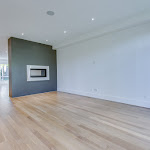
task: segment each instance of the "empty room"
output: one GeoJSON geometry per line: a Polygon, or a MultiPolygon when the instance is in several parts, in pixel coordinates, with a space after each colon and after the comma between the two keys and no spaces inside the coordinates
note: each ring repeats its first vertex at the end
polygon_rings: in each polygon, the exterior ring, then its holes
{"type": "Polygon", "coordinates": [[[150,0],[50,0],[0,0],[0,150],[150,150],[150,0]]]}

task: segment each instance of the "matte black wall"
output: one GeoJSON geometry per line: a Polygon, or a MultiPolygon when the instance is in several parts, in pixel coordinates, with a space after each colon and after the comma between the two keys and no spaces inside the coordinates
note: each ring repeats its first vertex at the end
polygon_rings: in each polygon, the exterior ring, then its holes
{"type": "Polygon", "coordinates": [[[9,94],[11,97],[15,97],[33,94],[47,92],[52,91],[56,91],[57,89],[57,72],[56,55],[56,51],[51,49],[53,48],[52,47],[47,45],[37,43],[20,39],[14,38],[10,38],[8,42],[9,44],[9,71],[10,75],[9,86],[10,86],[9,90],[9,94]],[[27,82],[27,71],[26,66],[28,65],[34,65],[49,66],[50,70],[50,80],[44,81],[33,81],[27,82]]]}

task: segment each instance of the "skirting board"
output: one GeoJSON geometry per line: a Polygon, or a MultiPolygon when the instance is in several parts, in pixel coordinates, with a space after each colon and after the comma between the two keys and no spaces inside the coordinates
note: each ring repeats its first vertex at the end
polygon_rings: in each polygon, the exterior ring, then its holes
{"type": "Polygon", "coordinates": [[[105,95],[101,95],[93,93],[83,92],[71,90],[62,89],[58,88],[57,91],[62,92],[70,93],[71,94],[75,94],[83,96],[87,96],[88,97],[100,99],[105,100],[116,102],[127,104],[141,107],[150,108],[150,100],[148,101],[147,101],[140,99],[136,98],[138,99],[130,99],[122,97],[112,96],[105,95]]]}

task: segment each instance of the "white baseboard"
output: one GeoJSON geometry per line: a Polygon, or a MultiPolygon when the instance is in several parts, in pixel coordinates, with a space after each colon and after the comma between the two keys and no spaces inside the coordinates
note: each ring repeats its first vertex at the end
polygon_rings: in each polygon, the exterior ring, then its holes
{"type": "Polygon", "coordinates": [[[84,96],[95,98],[106,100],[116,102],[127,104],[137,106],[148,108],[150,108],[150,99],[146,100],[148,101],[141,99],[138,98],[132,99],[122,97],[116,96],[102,95],[94,93],[86,92],[72,90],[62,89],[58,88],[57,91],[64,92],[68,93],[75,94],[79,95],[84,96]]]}

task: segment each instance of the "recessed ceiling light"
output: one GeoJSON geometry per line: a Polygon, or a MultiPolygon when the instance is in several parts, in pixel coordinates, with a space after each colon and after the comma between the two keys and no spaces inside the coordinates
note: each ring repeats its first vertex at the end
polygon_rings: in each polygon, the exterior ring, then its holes
{"type": "Polygon", "coordinates": [[[23,36],[24,34],[25,33],[20,34],[23,36]]]}
{"type": "Polygon", "coordinates": [[[48,40],[45,41],[48,42],[48,40]]]}
{"type": "Polygon", "coordinates": [[[65,29],[64,33],[66,34],[67,32],[65,29]]]}
{"type": "Polygon", "coordinates": [[[96,20],[94,19],[96,18],[92,18],[92,21],[96,20]]]}
{"type": "Polygon", "coordinates": [[[47,11],[47,15],[52,16],[55,14],[53,11],[47,11]]]}

